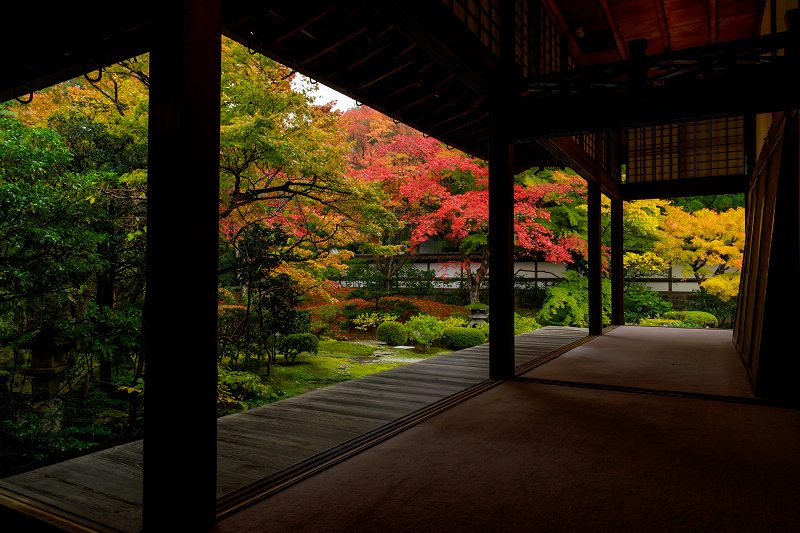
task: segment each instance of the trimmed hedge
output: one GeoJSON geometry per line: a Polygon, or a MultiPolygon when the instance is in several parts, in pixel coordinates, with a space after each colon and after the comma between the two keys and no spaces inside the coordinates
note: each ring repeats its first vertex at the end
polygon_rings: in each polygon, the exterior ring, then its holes
{"type": "Polygon", "coordinates": [[[376,338],[380,341],[385,342],[389,345],[394,346],[402,345],[406,343],[408,339],[408,329],[402,324],[395,321],[386,321],[379,325],[376,331],[376,338]]]}
{"type": "Polygon", "coordinates": [[[483,332],[475,328],[457,327],[451,327],[445,329],[443,333],[442,340],[443,344],[447,347],[454,350],[460,350],[485,343],[485,337],[483,332]]]}
{"type": "Polygon", "coordinates": [[[718,322],[716,317],[709,313],[701,311],[670,311],[663,314],[663,318],[679,320],[688,325],[695,327],[718,327],[718,322]]]}

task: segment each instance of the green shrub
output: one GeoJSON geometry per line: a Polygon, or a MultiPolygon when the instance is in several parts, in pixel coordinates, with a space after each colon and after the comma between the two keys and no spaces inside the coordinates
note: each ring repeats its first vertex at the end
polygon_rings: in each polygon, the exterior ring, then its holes
{"type": "Polygon", "coordinates": [[[488,322],[487,323],[479,324],[475,325],[473,329],[475,329],[482,332],[484,336],[484,342],[488,342],[489,340],[490,330],[490,326],[488,322]]]}
{"type": "Polygon", "coordinates": [[[408,332],[405,326],[399,322],[391,321],[386,321],[379,325],[376,331],[376,336],[377,340],[381,341],[393,346],[403,345],[408,339],[408,332]]]}
{"type": "Polygon", "coordinates": [[[396,321],[399,317],[396,315],[378,311],[373,313],[366,312],[358,315],[351,319],[351,321],[357,330],[364,331],[371,331],[377,328],[382,323],[386,321],[396,321]]]}
{"type": "Polygon", "coordinates": [[[422,314],[410,318],[406,323],[410,338],[421,345],[429,346],[434,342],[440,339],[445,328],[443,323],[437,317],[422,314]]]}
{"type": "Polygon", "coordinates": [[[514,313],[514,334],[517,335],[541,328],[542,327],[533,317],[529,317],[523,316],[517,313],[514,313]]]}
{"type": "Polygon", "coordinates": [[[230,371],[222,367],[218,367],[218,415],[223,415],[240,410],[254,407],[279,400],[283,397],[283,393],[269,386],[262,383],[260,377],[252,373],[240,371],[230,371]]]}
{"type": "Polygon", "coordinates": [[[679,320],[660,318],[648,318],[641,321],[640,325],[645,326],[668,327],[689,327],[679,320]]]}
{"type": "Polygon", "coordinates": [[[704,311],[713,315],[717,318],[719,327],[723,327],[727,320],[735,316],[738,297],[733,297],[726,301],[715,295],[709,294],[705,289],[701,289],[693,292],[693,297],[686,306],[688,310],[704,311]]]}
{"type": "Polygon", "coordinates": [[[454,350],[460,350],[485,343],[485,337],[483,332],[474,328],[454,327],[444,329],[442,341],[445,346],[454,350]]]}
{"type": "Polygon", "coordinates": [[[299,353],[306,352],[317,356],[319,342],[318,338],[312,333],[299,333],[284,336],[281,342],[281,350],[285,355],[287,359],[293,360],[299,353]]]}
{"type": "Polygon", "coordinates": [[[657,318],[672,308],[672,303],[664,301],[657,292],[641,285],[633,285],[623,293],[624,309],[624,319],[625,323],[636,324],[647,318],[657,318]]]}
{"type": "Polygon", "coordinates": [[[701,311],[671,311],[664,314],[664,318],[679,320],[692,327],[717,327],[718,323],[717,319],[713,314],[701,311]]]}
{"type": "MultiPolygon", "coordinates": [[[[543,307],[536,318],[545,324],[562,326],[583,327],[588,327],[589,316],[588,301],[588,278],[579,276],[575,271],[568,271],[567,278],[548,290],[543,307]]],[[[604,278],[601,283],[602,303],[602,322],[605,326],[610,323],[611,299],[610,279],[604,278]]]]}
{"type": "Polygon", "coordinates": [[[479,303],[472,303],[465,306],[465,308],[471,311],[474,310],[488,310],[489,308],[490,307],[486,304],[478,302],[479,303]]]}

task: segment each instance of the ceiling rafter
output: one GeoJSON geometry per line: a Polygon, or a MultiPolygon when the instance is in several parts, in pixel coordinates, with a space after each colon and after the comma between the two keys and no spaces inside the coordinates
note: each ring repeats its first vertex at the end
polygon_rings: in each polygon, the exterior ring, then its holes
{"type": "Polygon", "coordinates": [[[609,0],[600,0],[601,5],[608,23],[611,29],[622,59],[630,59],[630,53],[628,49],[626,41],[623,37],[620,30],[615,16],[610,5],[609,0]]]}
{"type": "Polygon", "coordinates": [[[334,68],[321,76],[322,79],[329,80],[340,74],[356,67],[378,55],[385,51],[392,46],[391,41],[381,46],[362,56],[358,59],[354,61],[348,59],[335,66],[334,68]]]}
{"type": "Polygon", "coordinates": [[[300,22],[289,23],[289,28],[283,31],[283,33],[262,45],[263,49],[268,49],[282,42],[319,21],[334,11],[339,8],[339,4],[333,4],[326,9],[318,13],[311,17],[306,18],[300,22]]]}
{"type": "Polygon", "coordinates": [[[347,92],[354,92],[365,89],[367,87],[415,63],[414,58],[399,65],[394,66],[388,70],[382,71],[378,73],[373,72],[356,82],[346,88],[347,92]]]}
{"type": "Polygon", "coordinates": [[[717,43],[718,36],[717,35],[717,5],[716,0],[708,0],[709,31],[709,44],[713,44],[717,43]]]}
{"type": "Polygon", "coordinates": [[[658,24],[664,51],[671,51],[671,45],[669,33],[669,29],[667,21],[665,9],[662,0],[654,0],[658,24]]]}
{"type": "Polygon", "coordinates": [[[296,65],[302,65],[320,57],[324,55],[368,30],[368,26],[362,26],[345,36],[317,51],[304,59],[298,60],[296,65]]]}

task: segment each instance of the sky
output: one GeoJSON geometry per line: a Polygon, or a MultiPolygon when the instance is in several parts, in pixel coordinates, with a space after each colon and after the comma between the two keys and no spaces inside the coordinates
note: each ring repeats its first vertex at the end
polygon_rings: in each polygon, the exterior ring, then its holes
{"type": "MultiPolygon", "coordinates": [[[[331,89],[321,84],[318,84],[318,89],[316,93],[316,104],[322,104],[327,103],[333,100],[337,100],[336,109],[343,111],[355,106],[355,102],[354,100],[331,89]]],[[[294,84],[313,83],[310,79],[298,74],[293,82],[294,84]]]]}

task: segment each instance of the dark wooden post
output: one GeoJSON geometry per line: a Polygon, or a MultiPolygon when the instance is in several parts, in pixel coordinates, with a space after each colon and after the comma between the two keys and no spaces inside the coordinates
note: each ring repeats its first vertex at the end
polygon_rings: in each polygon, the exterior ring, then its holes
{"type": "Polygon", "coordinates": [[[588,188],[588,280],[589,330],[589,335],[600,335],[602,331],[602,302],[601,283],[602,279],[601,248],[601,193],[598,181],[591,180],[587,182],[588,188]]]}
{"type": "Polygon", "coordinates": [[[624,254],[622,233],[623,211],[622,200],[611,198],[611,205],[610,219],[611,229],[611,285],[612,293],[611,297],[612,309],[611,323],[615,325],[624,325],[623,282],[623,254],[624,254]]]}
{"type": "Polygon", "coordinates": [[[144,450],[144,501],[143,522],[145,531],[200,531],[209,528],[215,519],[216,451],[216,323],[219,162],[219,131],[221,27],[221,0],[186,0],[153,4],[153,32],[151,38],[151,69],[149,138],[146,371],[147,401],[147,431],[144,450]]]}
{"type": "Polygon", "coordinates": [[[490,237],[489,244],[490,270],[490,294],[489,298],[491,331],[489,373],[491,378],[504,379],[514,376],[514,323],[513,266],[513,147],[509,127],[509,111],[516,96],[513,62],[514,42],[514,1],[502,0],[501,5],[501,56],[503,72],[496,84],[491,98],[489,128],[489,203],[490,237]]]}

